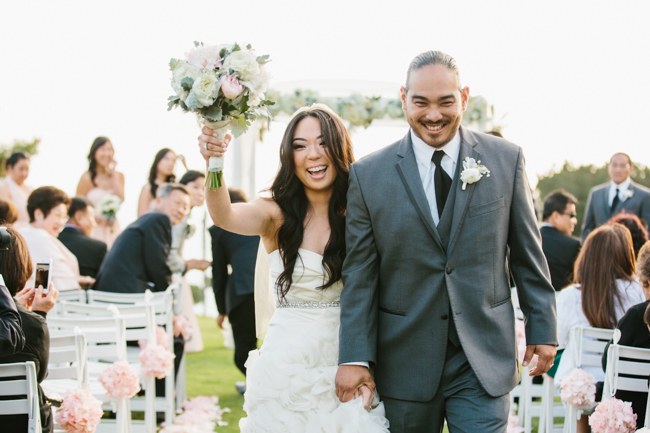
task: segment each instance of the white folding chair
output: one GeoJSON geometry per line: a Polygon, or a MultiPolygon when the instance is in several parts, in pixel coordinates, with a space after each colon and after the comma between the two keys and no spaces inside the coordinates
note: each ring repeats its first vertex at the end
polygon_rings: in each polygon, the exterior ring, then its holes
{"type": "Polygon", "coordinates": [[[55,334],[50,336],[50,346],[48,368],[48,375],[41,385],[48,395],[55,393],[60,395],[67,390],[81,388],[86,388],[88,384],[87,367],[86,340],[84,335],[80,332],[67,334],[55,334]]]}
{"type": "Polygon", "coordinates": [[[564,427],[563,423],[557,424],[554,422],[555,418],[563,418],[565,410],[560,398],[559,388],[555,387],[553,378],[545,374],[543,376],[541,403],[541,412],[538,427],[538,433],[562,433],[564,427]]]}
{"type": "Polygon", "coordinates": [[[60,335],[68,336],[71,332],[76,333],[82,333],[86,342],[86,368],[84,374],[86,378],[88,388],[93,395],[104,403],[105,410],[113,411],[116,415],[115,421],[102,419],[97,431],[129,433],[131,424],[131,410],[128,401],[115,401],[106,395],[104,389],[97,379],[102,371],[116,361],[126,359],[126,348],[125,325],[124,319],[117,316],[97,317],[84,317],[78,316],[74,317],[52,316],[48,315],[47,322],[51,338],[56,338],[60,335]]]}
{"type": "MultiPolygon", "coordinates": [[[[132,304],[115,304],[99,303],[81,304],[64,302],[60,304],[61,313],[66,317],[99,317],[117,313],[124,320],[126,328],[125,332],[127,341],[135,341],[146,340],[154,343],[156,339],[156,326],[155,304],[149,299],[142,303],[132,304]]],[[[144,427],[147,432],[156,427],[156,411],[165,412],[165,420],[168,424],[172,423],[175,409],[174,402],[174,376],[173,371],[165,378],[166,392],[165,397],[156,397],[155,379],[151,378],[146,379],[142,384],[145,394],[144,398],[134,397],[130,402],[131,410],[145,412],[145,420],[144,427]]],[[[127,361],[139,370],[139,359],[140,347],[127,347],[127,361]]],[[[171,330],[166,333],[170,350],[173,346],[173,337],[171,330]]],[[[140,425],[135,425],[139,430],[140,425]]]]}
{"type": "Polygon", "coordinates": [[[525,367],[522,372],[521,387],[521,394],[519,400],[519,407],[518,418],[520,425],[522,425],[524,429],[524,433],[532,433],[532,422],[533,418],[540,418],[542,411],[542,384],[533,384],[533,378],[529,376],[530,367],[525,367]]]}
{"type": "Polygon", "coordinates": [[[29,362],[6,364],[0,364],[0,396],[11,398],[6,400],[0,400],[0,415],[26,414],[28,418],[28,433],[41,433],[42,429],[41,422],[36,371],[34,362],[28,361],[29,362]]]}
{"type": "MultiPolygon", "coordinates": [[[[114,304],[119,307],[121,305],[136,305],[148,302],[153,305],[154,309],[156,325],[163,327],[167,333],[170,350],[173,350],[173,328],[174,292],[178,283],[173,283],[163,292],[129,293],[119,293],[91,290],[87,291],[89,304],[114,304]]],[[[168,375],[165,379],[165,395],[176,395],[175,407],[177,412],[180,412],[182,404],[186,399],[186,372],[185,355],[180,362],[177,378],[173,375],[168,375]]],[[[166,399],[156,398],[156,411],[165,411],[166,415],[165,418],[168,423],[172,422],[168,413],[169,405],[166,399]]]]}
{"type": "MultiPolygon", "coordinates": [[[[619,345],[613,342],[608,349],[607,360],[606,376],[603,393],[602,401],[613,397],[617,391],[629,391],[643,393],[650,396],[650,390],[648,384],[648,379],[650,375],[650,349],[619,345]]],[[[644,428],[650,427],[650,405],[646,405],[644,428]]]]}
{"type": "Polygon", "coordinates": [[[86,303],[86,291],[82,289],[73,289],[71,290],[59,291],[58,301],[68,301],[86,303]]]}
{"type": "MultiPolygon", "coordinates": [[[[607,343],[613,338],[614,329],[607,329],[578,326],[571,329],[569,341],[573,351],[573,364],[570,369],[576,368],[593,367],[602,369],[602,357],[607,343]]],[[[578,417],[582,414],[583,410],[577,409],[570,405],[566,405],[565,410],[564,433],[576,433],[577,423],[578,417]]]]}

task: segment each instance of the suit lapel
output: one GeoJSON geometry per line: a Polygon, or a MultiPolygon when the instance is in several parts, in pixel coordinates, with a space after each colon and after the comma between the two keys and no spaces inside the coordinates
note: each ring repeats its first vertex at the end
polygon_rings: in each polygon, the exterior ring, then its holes
{"type": "Polygon", "coordinates": [[[454,195],[455,194],[450,234],[450,240],[448,246],[448,257],[452,254],[454,246],[463,223],[476,186],[476,184],[467,184],[465,190],[462,190],[462,182],[460,182],[460,174],[463,169],[462,164],[466,157],[473,158],[478,161],[481,159],[480,154],[475,148],[477,143],[472,135],[465,129],[461,127],[461,142],[459,156],[451,188],[454,195]]]}
{"type": "Polygon", "coordinates": [[[603,209],[603,216],[604,214],[606,216],[605,220],[609,219],[612,213],[611,208],[609,202],[609,184],[607,187],[602,189],[601,192],[599,200],[600,200],[602,209],[603,209]]]}
{"type": "Polygon", "coordinates": [[[399,159],[396,165],[397,170],[406,189],[408,196],[417,212],[421,220],[436,243],[443,249],[443,245],[440,236],[435,227],[419,173],[410,137],[410,130],[400,143],[397,155],[399,159]]]}

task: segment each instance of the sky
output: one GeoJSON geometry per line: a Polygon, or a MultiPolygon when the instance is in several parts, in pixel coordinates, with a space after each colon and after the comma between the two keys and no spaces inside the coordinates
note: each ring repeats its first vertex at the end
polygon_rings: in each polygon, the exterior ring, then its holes
{"type": "MultiPolygon", "coordinates": [[[[457,58],[463,83],[494,105],[506,138],[524,147],[530,181],[567,161],[577,164],[603,164],[613,152],[627,151],[637,163],[650,164],[650,150],[644,133],[650,114],[650,2],[585,0],[507,1],[468,0],[446,1],[298,1],[130,0],[100,1],[26,0],[0,4],[0,96],[0,144],[37,137],[42,139],[39,154],[33,157],[29,185],[52,184],[73,195],[79,177],[87,167],[86,155],[95,136],[108,135],[115,146],[118,169],[126,175],[126,201],[119,214],[125,224],[135,219],[136,200],[156,151],[165,146],[185,155],[191,168],[203,168],[196,144],[198,128],[193,115],[167,109],[166,99],[171,93],[168,59],[183,56],[195,40],[211,44],[235,42],[252,44],[259,54],[270,54],[271,87],[289,90],[298,86],[342,96],[355,92],[396,97],[411,58],[428,49],[442,50],[457,58]]],[[[267,186],[277,167],[277,149],[284,125],[281,118],[252,152],[244,152],[247,167],[255,167],[255,192],[267,186]]],[[[381,123],[368,129],[353,132],[357,158],[404,136],[408,126],[402,122],[381,123]]],[[[226,178],[236,180],[237,169],[227,160],[226,178]]]]}

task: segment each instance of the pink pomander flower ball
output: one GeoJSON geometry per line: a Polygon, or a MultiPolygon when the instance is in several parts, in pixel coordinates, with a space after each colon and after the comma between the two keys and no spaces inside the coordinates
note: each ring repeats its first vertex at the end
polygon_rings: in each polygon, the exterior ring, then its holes
{"type": "Polygon", "coordinates": [[[97,400],[87,389],[68,390],[63,396],[63,402],[56,412],[56,419],[60,426],[68,433],[93,433],[97,427],[103,414],[101,401],[97,400]]]}
{"type": "Polygon", "coordinates": [[[104,388],[108,396],[119,399],[126,398],[131,398],[136,395],[140,388],[139,379],[135,370],[125,361],[117,361],[103,371],[98,379],[104,388]]]}
{"type": "Polygon", "coordinates": [[[579,368],[574,368],[562,381],[560,388],[560,394],[562,401],[566,404],[577,408],[581,408],[593,406],[595,402],[596,384],[595,378],[590,374],[579,368]]]}
{"type": "Polygon", "coordinates": [[[146,377],[153,377],[161,379],[171,372],[174,365],[174,354],[162,346],[157,344],[150,344],[141,350],[139,357],[142,375],[146,377]]]}
{"type": "Polygon", "coordinates": [[[631,403],[614,398],[611,398],[602,402],[597,405],[593,414],[589,418],[589,423],[593,433],[633,433],[636,429],[636,423],[637,415],[633,413],[631,403]]]}

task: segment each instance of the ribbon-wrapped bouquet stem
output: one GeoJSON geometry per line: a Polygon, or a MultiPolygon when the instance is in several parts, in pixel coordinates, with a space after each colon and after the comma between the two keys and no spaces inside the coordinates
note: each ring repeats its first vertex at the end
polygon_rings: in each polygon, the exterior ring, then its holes
{"type": "MultiPolygon", "coordinates": [[[[243,47],[237,44],[208,46],[195,41],[195,47],[185,55],[185,59],[170,59],[170,68],[172,75],[171,82],[174,94],[168,98],[168,110],[178,105],[183,111],[196,113],[200,124],[213,128],[222,138],[230,130],[234,137],[243,134],[254,120],[270,117],[267,106],[274,104],[264,96],[267,86],[267,78],[264,65],[270,60],[268,55],[256,56],[250,44],[243,47]]],[[[206,182],[209,189],[219,189],[222,185],[223,158],[210,157],[206,182]]]]}

